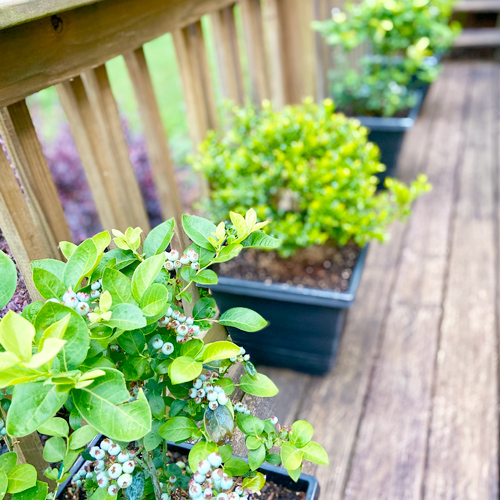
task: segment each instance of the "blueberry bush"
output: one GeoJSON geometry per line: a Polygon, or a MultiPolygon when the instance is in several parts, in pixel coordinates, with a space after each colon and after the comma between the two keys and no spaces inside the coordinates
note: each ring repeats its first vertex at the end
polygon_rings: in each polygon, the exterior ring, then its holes
{"type": "Polygon", "coordinates": [[[365,0],[360,3],[346,3],[344,11],[333,9],[331,19],[314,23],[313,27],[323,35],[327,43],[339,49],[336,53],[337,70],[332,72],[332,93],[339,106],[354,114],[371,114],[389,116],[414,105],[416,100],[415,83],[434,81],[439,74],[440,68],[437,58],[443,55],[451,46],[460,29],[460,25],[455,21],[449,23],[453,5],[450,0],[365,0]],[[358,68],[349,68],[346,55],[361,44],[365,45],[367,54],[361,60],[358,68]]]}
{"type": "Polygon", "coordinates": [[[200,146],[200,154],[192,158],[193,166],[207,174],[211,189],[209,200],[204,208],[216,219],[224,219],[231,210],[238,212],[254,207],[260,219],[271,221],[274,233],[282,242],[277,252],[286,257],[291,255],[299,248],[330,243],[345,245],[352,241],[362,246],[372,239],[383,241],[386,237],[389,224],[408,215],[413,201],[421,194],[431,188],[423,174],[409,186],[392,178],[386,179],[387,191],[377,192],[378,174],[386,168],[381,164],[378,147],[367,140],[367,130],[356,120],[334,112],[334,103],[329,99],[317,106],[310,98],[301,105],[287,106],[279,111],[273,110],[270,102],[264,103],[262,111],[234,106],[227,110],[228,126],[225,132],[212,132],[200,146]]]}
{"type": "MultiPolygon", "coordinates": [[[[169,246],[176,230],[173,218],[160,224],[141,242],[141,228],[129,228],[125,233],[113,230],[114,249],[108,250],[112,238],[109,232],[101,232],[77,245],[65,241],[59,244],[67,262],[48,259],[32,262],[33,281],[44,300],[27,305],[20,314],[9,310],[0,323],[0,395],[10,402],[4,406],[6,421],[0,433],[10,441],[37,431],[49,437],[44,446],[44,458],[53,465],[44,474],[58,485],[68,478],[69,471],[80,454],[92,461],[92,468],[83,469],[72,479],[94,500],[128,499],[162,500],[180,498],[229,500],[244,499],[264,486],[265,478],[257,469],[265,462],[283,465],[295,481],[301,473],[303,459],[325,465],[329,461],[324,449],[312,440],[313,428],[307,421],[298,421],[289,426],[281,426],[276,418],[258,419],[241,402],[234,405],[229,397],[237,387],[245,393],[260,397],[273,397],[279,390],[267,376],[258,373],[246,352],[228,339],[204,344],[203,335],[215,325],[235,327],[250,333],[266,327],[266,320],[248,308],[233,308],[216,317],[216,303],[202,286],[217,283],[217,274],[208,267],[215,263],[228,261],[247,248],[275,248],[279,241],[260,230],[267,224],[258,220],[252,208],[243,216],[232,212],[232,224],[215,224],[201,217],[185,214],[182,227],[192,243],[183,253],[169,246]],[[186,464],[169,461],[167,442],[195,441],[186,464]],[[243,433],[248,451],[248,462],[232,456],[231,439],[236,428],[243,433]],[[228,376],[229,368],[240,363],[244,374],[234,380],[228,376]],[[87,446],[100,433],[105,437],[98,445],[87,446]],[[193,290],[199,290],[200,299],[193,300],[193,290]]],[[[16,453],[9,453],[0,459],[0,499],[7,493],[15,500],[56,498],[45,482],[38,481],[32,464],[16,465],[16,453]]],[[[17,273],[13,262],[7,254],[0,252],[0,308],[9,301],[16,287],[17,273]]]]}

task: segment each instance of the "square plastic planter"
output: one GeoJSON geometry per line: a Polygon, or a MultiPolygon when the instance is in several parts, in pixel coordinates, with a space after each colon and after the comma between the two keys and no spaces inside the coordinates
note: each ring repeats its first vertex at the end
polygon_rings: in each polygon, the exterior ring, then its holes
{"type": "Polygon", "coordinates": [[[239,345],[245,348],[251,356],[252,362],[269,366],[290,368],[299,371],[319,375],[327,373],[334,365],[348,309],[353,305],[367,254],[368,246],[364,246],[356,261],[347,292],[339,292],[297,287],[284,284],[265,284],[261,282],[224,277],[219,277],[219,283],[210,287],[221,313],[233,307],[246,307],[256,311],[269,321],[270,325],[260,332],[248,333],[229,327],[232,338],[239,345]]]}
{"type": "Polygon", "coordinates": [[[423,94],[421,89],[417,93],[417,103],[410,109],[407,117],[374,117],[360,116],[356,117],[361,123],[361,124],[369,129],[368,139],[379,146],[381,153],[381,162],[386,165],[386,170],[378,175],[380,180],[379,187],[383,186],[384,181],[387,176],[391,177],[395,176],[398,158],[401,147],[406,131],[413,127],[417,118],[422,102],[423,94]]]}

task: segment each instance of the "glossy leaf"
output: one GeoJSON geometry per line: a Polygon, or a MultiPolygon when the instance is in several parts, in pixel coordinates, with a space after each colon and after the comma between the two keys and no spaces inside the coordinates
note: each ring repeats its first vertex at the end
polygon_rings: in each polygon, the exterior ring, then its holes
{"type": "Polygon", "coordinates": [[[146,238],[143,245],[143,251],[147,258],[164,252],[167,248],[175,232],[175,222],[173,217],[152,229],[146,238]]]}
{"type": "Polygon", "coordinates": [[[69,428],[68,424],[65,419],[58,417],[51,418],[38,428],[37,431],[41,434],[52,436],[59,436],[63,437],[68,436],[69,432],[69,428]]]}
{"type": "MultiPolygon", "coordinates": [[[[224,462],[224,472],[228,472],[234,476],[241,476],[245,474],[249,471],[249,465],[243,459],[236,457],[232,457],[228,460],[224,462]]],[[[250,456],[249,459],[250,461],[250,456]]]]}
{"type": "Polygon", "coordinates": [[[217,444],[203,440],[194,445],[191,449],[188,456],[188,460],[190,468],[194,471],[196,471],[198,467],[199,462],[207,458],[210,453],[217,451],[217,444]]]}
{"type": "Polygon", "coordinates": [[[98,435],[98,431],[90,425],[86,425],[81,427],[72,433],[69,439],[69,450],[77,450],[86,446],[98,435]]]}
{"type": "Polygon", "coordinates": [[[249,477],[244,479],[242,485],[243,490],[244,489],[248,489],[247,488],[253,492],[256,492],[261,490],[265,484],[266,480],[264,475],[258,472],[254,477],[249,477]]]}
{"type": "Polygon", "coordinates": [[[98,251],[96,246],[92,239],[88,239],[78,246],[66,264],[63,277],[64,284],[68,287],[72,287],[75,288],[79,284],[83,277],[90,274],[98,260],[98,251]]]}
{"type": "Polygon", "coordinates": [[[214,410],[206,409],[204,419],[205,429],[210,439],[218,445],[227,444],[231,438],[234,430],[234,423],[232,414],[226,406],[220,405],[214,410]]]}
{"type": "Polygon", "coordinates": [[[21,316],[9,310],[0,323],[0,342],[5,349],[18,357],[23,361],[29,361],[32,356],[32,341],[35,336],[35,329],[31,323],[21,316]]]}
{"type": "Polygon", "coordinates": [[[304,459],[321,465],[329,465],[329,459],[327,454],[323,447],[314,441],[309,441],[302,449],[304,459]]]}
{"type": "Polygon", "coordinates": [[[141,309],[135,305],[129,304],[118,304],[113,306],[109,309],[112,313],[111,319],[106,322],[109,326],[123,330],[128,331],[143,328],[147,326],[147,322],[142,313],[141,309]]]}
{"type": "Polygon", "coordinates": [[[281,451],[281,455],[283,466],[288,470],[294,470],[298,468],[302,463],[303,451],[294,446],[290,444],[285,442],[282,446],[281,451]]]}
{"type": "Polygon", "coordinates": [[[291,428],[292,432],[290,436],[290,442],[299,448],[301,448],[311,441],[314,432],[313,427],[310,423],[304,420],[298,420],[293,423],[291,428]]]}
{"type": "Polygon", "coordinates": [[[169,367],[169,376],[173,384],[179,384],[193,380],[199,376],[203,368],[203,364],[187,356],[181,356],[174,359],[172,363],[169,367]]]}
{"type": "Polygon", "coordinates": [[[163,439],[175,442],[183,442],[191,438],[192,433],[197,429],[196,423],[190,418],[181,416],[177,416],[169,419],[161,426],[158,432],[163,439]]]}
{"type": "Polygon", "coordinates": [[[163,285],[159,283],[154,283],[150,286],[149,286],[142,296],[140,306],[144,315],[150,317],[154,317],[164,311],[169,299],[169,294],[167,288],[163,285]]]}
{"type": "Polygon", "coordinates": [[[214,246],[209,242],[208,237],[213,236],[211,234],[216,232],[216,226],[208,220],[194,215],[183,215],[182,221],[184,230],[191,240],[201,247],[214,252],[214,246]]]}
{"type": "Polygon", "coordinates": [[[165,254],[163,253],[151,257],[142,262],[135,270],[132,279],[132,295],[139,303],[143,295],[147,289],[154,281],[160,272],[165,262],[165,254]]]}
{"type": "Polygon", "coordinates": [[[219,319],[220,324],[227,326],[231,326],[247,332],[255,332],[263,329],[268,323],[264,318],[254,311],[246,308],[236,307],[237,308],[232,308],[224,312],[219,319]]]}
{"type": "Polygon", "coordinates": [[[57,276],[46,270],[41,268],[33,268],[33,280],[36,287],[42,296],[47,300],[53,298],[61,300],[66,290],[65,284],[57,276]]]}
{"type": "Polygon", "coordinates": [[[225,341],[218,341],[209,344],[205,347],[202,358],[204,363],[207,363],[215,360],[226,359],[237,356],[240,351],[240,347],[235,344],[231,342],[225,341]]]}
{"type": "Polygon", "coordinates": [[[112,302],[115,305],[123,303],[129,303],[136,304],[136,302],[132,296],[131,287],[131,281],[122,273],[114,269],[106,268],[104,271],[102,279],[102,287],[103,291],[107,291],[111,294],[112,302]]]}
{"type": "Polygon", "coordinates": [[[47,462],[51,463],[55,463],[59,462],[63,460],[66,453],[66,443],[64,438],[59,436],[55,437],[52,437],[46,441],[44,446],[43,453],[43,457],[47,462]]]}
{"type": "Polygon", "coordinates": [[[2,251],[0,251],[0,281],[1,285],[0,290],[0,309],[4,307],[11,299],[17,287],[17,271],[14,263],[10,257],[2,251]]]}
{"type": "Polygon", "coordinates": [[[246,374],[241,377],[240,383],[241,390],[248,394],[260,397],[272,397],[276,395],[279,391],[274,382],[265,375],[259,373],[259,380],[254,380],[250,375],[246,374]]]}
{"type": "MultiPolygon", "coordinates": [[[[12,496],[12,500],[46,500],[48,493],[48,484],[41,481],[37,481],[35,486],[21,492],[17,493],[12,496]]],[[[1,500],[1,494],[0,499],[1,500]]]]}
{"type": "Polygon", "coordinates": [[[20,492],[32,487],[36,485],[36,480],[37,476],[36,469],[30,464],[21,464],[14,467],[8,474],[8,487],[7,492],[12,494],[20,492]]]}

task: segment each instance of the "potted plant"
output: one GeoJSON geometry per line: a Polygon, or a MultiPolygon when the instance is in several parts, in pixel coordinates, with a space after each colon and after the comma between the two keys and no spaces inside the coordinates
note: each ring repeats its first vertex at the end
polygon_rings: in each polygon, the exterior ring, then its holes
{"type": "MultiPolygon", "coordinates": [[[[228,125],[225,132],[209,134],[191,163],[206,174],[210,187],[209,199],[204,208],[212,217],[225,218],[230,211],[240,212],[243,207],[254,206],[259,218],[270,221],[274,233],[281,243],[271,253],[253,249],[229,263],[219,263],[219,283],[210,287],[221,311],[240,305],[253,308],[271,322],[263,333],[245,337],[235,331],[231,334],[249,351],[257,362],[275,366],[283,366],[321,375],[332,367],[347,311],[354,301],[369,240],[386,240],[388,226],[392,221],[406,217],[414,200],[429,187],[423,175],[409,187],[396,180],[386,179],[388,191],[376,193],[377,173],[383,170],[377,146],[367,141],[367,130],[355,120],[335,112],[331,99],[318,106],[309,99],[303,105],[287,106],[278,112],[265,102],[262,111],[234,106],[228,112],[228,125]]],[[[230,217],[237,231],[245,230],[245,221],[231,212],[230,217]]]]}
{"type": "Polygon", "coordinates": [[[385,175],[394,175],[399,152],[405,132],[413,126],[430,83],[436,79],[440,71],[439,59],[449,49],[460,30],[460,25],[455,21],[449,24],[453,2],[440,0],[432,3],[428,0],[365,0],[359,4],[347,3],[344,12],[337,8],[333,9],[331,19],[314,23],[313,27],[323,35],[326,42],[336,48],[335,71],[331,71],[332,95],[339,108],[351,116],[357,116],[363,124],[370,129],[369,139],[378,144],[381,150],[381,161],[387,166],[387,170],[381,177],[382,184],[385,175]],[[366,51],[356,68],[351,67],[347,55],[354,49],[363,45],[366,51]]]}
{"type": "MultiPolygon", "coordinates": [[[[113,231],[115,249],[105,251],[112,239],[108,232],[102,232],[78,245],[62,241],[61,247],[67,263],[49,259],[32,262],[34,283],[44,300],[30,304],[19,314],[9,311],[0,322],[0,387],[11,399],[1,433],[10,441],[36,431],[50,437],[44,444],[44,458],[55,466],[44,472],[57,486],[50,492],[46,482],[37,481],[35,468],[29,464],[17,465],[14,452],[0,457],[0,497],[12,492],[14,500],[54,499],[61,484],[68,478],[80,453],[93,464],[79,471],[72,484],[77,488],[84,487],[92,500],[160,500],[179,498],[231,500],[248,498],[248,494],[262,489],[266,479],[258,470],[266,462],[283,465],[294,482],[300,480],[303,459],[322,464],[329,463],[324,449],[312,439],[313,428],[307,421],[298,421],[289,426],[281,426],[274,417],[260,420],[242,403],[232,404],[230,396],[237,386],[245,393],[269,398],[279,391],[270,379],[257,371],[246,353],[229,339],[206,343],[201,338],[214,325],[229,325],[253,333],[268,324],[258,313],[242,308],[231,309],[216,319],[215,302],[205,290],[199,299],[193,300],[193,284],[216,284],[217,276],[208,266],[230,260],[248,245],[266,248],[275,241],[260,231],[265,223],[258,223],[253,210],[247,211],[245,231],[236,235],[222,223],[217,226],[200,217],[187,215],[182,219],[185,232],[194,242],[183,253],[167,247],[175,232],[173,219],[154,228],[141,244],[141,228],[130,228],[124,233],[113,231]],[[248,462],[233,456],[229,442],[237,427],[247,437],[248,462]],[[166,440],[178,443],[195,440],[184,464],[172,462],[166,440]],[[226,373],[235,363],[243,364],[245,374],[234,382],[226,373]],[[106,438],[87,448],[99,432],[106,438]]],[[[12,261],[0,251],[0,308],[9,300],[15,288],[16,274],[12,261]]]]}

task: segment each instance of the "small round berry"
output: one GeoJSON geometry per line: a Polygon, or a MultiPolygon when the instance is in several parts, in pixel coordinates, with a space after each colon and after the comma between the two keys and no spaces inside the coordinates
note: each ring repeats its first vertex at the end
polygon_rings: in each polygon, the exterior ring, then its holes
{"type": "Polygon", "coordinates": [[[228,499],[231,500],[240,500],[240,495],[239,495],[233,491],[228,494],[228,499]]]}
{"type": "Polygon", "coordinates": [[[232,361],[233,363],[237,361],[237,357],[231,357],[230,359],[231,363],[232,361]]]}
{"type": "Polygon", "coordinates": [[[97,448],[94,452],[94,458],[98,459],[96,460],[101,460],[105,458],[106,454],[107,453],[103,450],[97,447],[95,448],[97,448]]]}
{"type": "Polygon", "coordinates": [[[88,472],[85,477],[88,481],[89,480],[93,479],[93,474],[92,472],[88,472]]]}
{"type": "Polygon", "coordinates": [[[97,479],[97,483],[100,488],[105,488],[107,487],[109,483],[109,478],[103,475],[97,479]]]}
{"type": "Polygon", "coordinates": [[[188,326],[192,326],[194,323],[194,318],[190,317],[187,317],[186,319],[186,323],[188,326]]]}
{"type": "Polygon", "coordinates": [[[189,494],[190,498],[195,499],[201,497],[203,491],[201,485],[197,483],[193,483],[189,488],[189,494]]]}
{"type": "Polygon", "coordinates": [[[201,474],[200,472],[196,472],[193,476],[193,477],[196,482],[197,483],[202,484],[205,480],[205,474],[201,474]]]}
{"type": "Polygon", "coordinates": [[[201,397],[197,396],[194,399],[195,403],[200,404],[201,402],[201,397]]]}
{"type": "Polygon", "coordinates": [[[117,458],[118,462],[122,463],[126,462],[129,458],[129,454],[125,451],[121,451],[118,455],[117,458]]]}
{"type": "Polygon", "coordinates": [[[220,393],[218,396],[217,401],[219,404],[223,406],[226,405],[229,400],[228,396],[224,393],[220,393]]]}
{"type": "Polygon", "coordinates": [[[160,496],[160,500],[170,500],[170,495],[169,497],[168,493],[162,493],[161,498],[160,496]]]}
{"type": "Polygon", "coordinates": [[[195,388],[191,388],[189,391],[189,396],[193,399],[197,397],[197,390],[195,388]]]}
{"type": "Polygon", "coordinates": [[[199,335],[201,331],[199,326],[198,325],[194,325],[191,327],[193,330],[192,335],[196,337],[197,336],[199,335]]]}
{"type": "Polygon", "coordinates": [[[199,270],[200,268],[200,266],[198,262],[194,262],[191,264],[191,268],[195,270],[199,270]]]}
{"type": "Polygon", "coordinates": [[[7,430],[5,427],[0,430],[0,435],[5,436],[7,434],[7,430]]]}
{"type": "Polygon", "coordinates": [[[212,499],[214,494],[212,488],[206,488],[203,493],[203,499],[206,500],[210,500],[212,499]]]}
{"type": "Polygon", "coordinates": [[[213,402],[217,400],[218,394],[213,390],[209,390],[206,394],[208,401],[213,402]]]}
{"type": "Polygon", "coordinates": [[[229,500],[229,499],[228,495],[224,492],[222,492],[217,495],[216,500],[229,500]]]}
{"type": "Polygon", "coordinates": [[[114,485],[110,485],[108,489],[108,494],[111,496],[117,495],[119,489],[118,486],[113,484],[114,485]]]}
{"type": "Polygon", "coordinates": [[[214,390],[213,385],[212,385],[209,383],[208,382],[205,386],[205,391],[207,392],[209,391],[213,391],[214,390]]]}
{"type": "Polygon", "coordinates": [[[184,254],[179,259],[182,264],[185,265],[190,263],[190,260],[188,256],[184,254]]]}
{"type": "Polygon", "coordinates": [[[270,419],[272,425],[276,425],[278,422],[278,417],[274,416],[273,415],[270,419]]]}
{"type": "Polygon", "coordinates": [[[116,479],[121,476],[122,472],[122,465],[119,463],[114,463],[109,467],[108,472],[109,477],[113,479],[116,479]]]}
{"type": "Polygon", "coordinates": [[[183,337],[187,335],[189,330],[189,327],[185,324],[180,324],[176,331],[178,335],[183,337]]]}
{"type": "Polygon", "coordinates": [[[103,471],[105,467],[105,463],[104,460],[100,459],[98,461],[97,459],[95,463],[94,461],[94,468],[99,471],[103,471]]]}
{"type": "Polygon", "coordinates": [[[132,482],[133,478],[130,474],[122,474],[117,480],[117,484],[120,488],[124,489],[130,486],[132,482]]]}
{"type": "MultiPolygon", "coordinates": [[[[212,453],[208,455],[207,459],[212,466],[212,467],[219,468],[222,463],[222,458],[220,453],[216,452],[212,452],[212,453]]],[[[222,478],[221,474],[220,478],[222,478]]],[[[222,474],[222,471],[220,471],[221,473],[222,474]]],[[[212,477],[213,479],[213,474],[212,477]]]]}
{"type": "Polygon", "coordinates": [[[172,484],[175,484],[177,480],[177,477],[175,475],[171,475],[169,478],[169,482],[172,484]]]}
{"type": "Polygon", "coordinates": [[[152,343],[152,347],[155,349],[161,349],[164,344],[163,340],[160,338],[156,338],[152,343]]]}
{"type": "Polygon", "coordinates": [[[166,355],[168,355],[174,352],[174,346],[172,343],[168,342],[164,343],[161,349],[162,353],[166,355]]]}
{"type": "Polygon", "coordinates": [[[163,327],[167,326],[170,320],[168,319],[170,318],[165,317],[160,320],[159,321],[160,326],[164,326],[163,327]]]}
{"type": "Polygon", "coordinates": [[[217,385],[214,387],[214,391],[219,394],[223,393],[224,392],[223,388],[219,385],[217,385]]]}
{"type": "Polygon", "coordinates": [[[202,474],[206,475],[211,469],[211,465],[209,461],[205,459],[205,460],[200,461],[198,465],[197,471],[202,474]]]}
{"type": "Polygon", "coordinates": [[[175,319],[171,321],[170,329],[171,327],[171,329],[175,329],[180,325],[179,321],[178,321],[175,319]]]}
{"type": "Polygon", "coordinates": [[[173,310],[170,306],[165,314],[166,317],[171,317],[173,313],[173,310]]]}
{"type": "Polygon", "coordinates": [[[78,292],[77,295],[78,300],[81,302],[88,302],[90,299],[90,295],[87,293],[82,292],[78,292]]]}
{"type": "Polygon", "coordinates": [[[175,310],[173,311],[171,316],[176,320],[177,320],[180,315],[181,314],[179,310],[175,310]]]}
{"type": "Polygon", "coordinates": [[[203,389],[198,389],[197,394],[198,397],[203,398],[205,395],[205,390],[203,389]]]}
{"type": "Polygon", "coordinates": [[[134,471],[136,464],[134,460],[129,460],[125,462],[124,461],[122,468],[124,473],[130,474],[134,471]]]}
{"type": "Polygon", "coordinates": [[[177,250],[173,249],[174,250],[171,250],[168,259],[174,261],[178,260],[179,256],[179,252],[177,250]]]}
{"type": "Polygon", "coordinates": [[[225,490],[229,490],[233,486],[234,482],[232,478],[226,474],[224,474],[222,479],[221,480],[221,489],[225,490]]]}
{"type": "Polygon", "coordinates": [[[200,389],[202,387],[203,383],[203,381],[199,378],[198,378],[194,381],[193,386],[196,389],[200,389]]]}
{"type": "Polygon", "coordinates": [[[96,479],[98,480],[102,477],[107,477],[107,473],[104,471],[98,471],[96,474],[96,479]]]}
{"type": "Polygon", "coordinates": [[[198,261],[199,255],[195,252],[193,253],[189,256],[189,258],[192,263],[196,263],[198,261]]]}
{"type": "Polygon", "coordinates": [[[100,444],[100,448],[105,451],[108,451],[109,449],[109,448],[113,443],[109,438],[105,438],[100,444]]]}
{"type": "Polygon", "coordinates": [[[168,260],[167,260],[164,265],[167,270],[170,271],[174,269],[174,265],[172,261],[168,260]]]}
{"type": "Polygon", "coordinates": [[[174,268],[179,269],[182,267],[182,264],[180,260],[176,260],[174,263],[174,268]]]}
{"type": "Polygon", "coordinates": [[[116,443],[114,443],[109,447],[108,452],[109,454],[115,456],[119,454],[121,450],[121,446],[116,443]]]}
{"type": "Polygon", "coordinates": [[[243,356],[246,352],[246,350],[242,347],[240,347],[240,350],[239,355],[243,356]]]}
{"type": "Polygon", "coordinates": [[[76,298],[77,296],[77,294],[71,290],[69,290],[64,293],[62,298],[63,302],[71,298],[76,298]]]}
{"type": "Polygon", "coordinates": [[[99,281],[96,281],[91,284],[91,290],[95,291],[100,289],[101,285],[99,281]]]}
{"type": "Polygon", "coordinates": [[[178,318],[178,321],[182,323],[184,323],[185,322],[187,318],[185,314],[181,313],[178,318]]]}
{"type": "Polygon", "coordinates": [[[81,487],[82,485],[82,481],[79,479],[78,478],[75,482],[75,483],[77,487],[81,487]]]}
{"type": "Polygon", "coordinates": [[[244,491],[242,486],[236,486],[234,490],[235,493],[241,496],[242,495],[244,494],[244,491]]]}
{"type": "Polygon", "coordinates": [[[76,297],[76,296],[74,297],[69,297],[65,300],[64,301],[64,305],[70,308],[75,309],[78,304],[80,303],[76,297]]]}
{"type": "Polygon", "coordinates": [[[251,355],[247,354],[243,356],[244,361],[248,361],[250,360],[250,356],[251,355]]]}
{"type": "Polygon", "coordinates": [[[85,316],[89,311],[89,305],[85,302],[79,302],[75,308],[75,311],[81,316],[85,316]]]}
{"type": "Polygon", "coordinates": [[[90,294],[90,296],[92,299],[96,299],[100,297],[101,293],[99,290],[92,290],[90,294]]]}

